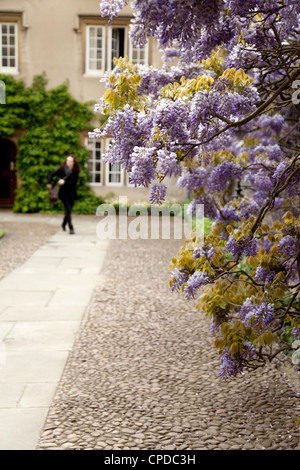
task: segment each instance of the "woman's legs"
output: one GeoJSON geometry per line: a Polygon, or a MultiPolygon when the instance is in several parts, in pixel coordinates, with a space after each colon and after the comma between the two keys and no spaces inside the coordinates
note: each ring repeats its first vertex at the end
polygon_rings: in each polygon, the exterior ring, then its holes
{"type": "Polygon", "coordinates": [[[62,225],[63,230],[65,231],[67,229],[65,228],[67,223],[66,208],[65,210],[65,214],[62,225]]]}
{"type": "Polygon", "coordinates": [[[64,227],[68,224],[70,231],[74,231],[72,223],[71,214],[73,206],[73,203],[69,201],[64,201],[65,212],[65,216],[63,222],[63,227],[64,227]]]}

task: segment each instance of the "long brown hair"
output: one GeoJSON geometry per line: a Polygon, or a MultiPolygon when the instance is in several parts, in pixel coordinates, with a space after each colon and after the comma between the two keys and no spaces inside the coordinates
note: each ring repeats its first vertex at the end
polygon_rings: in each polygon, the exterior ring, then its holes
{"type": "MultiPolygon", "coordinates": [[[[80,173],[81,169],[78,161],[76,156],[73,154],[69,154],[68,153],[67,158],[70,157],[72,157],[74,161],[74,162],[73,170],[71,171],[76,171],[76,172],[80,173]]],[[[66,159],[65,162],[61,164],[61,168],[62,167],[66,166],[66,159]]]]}

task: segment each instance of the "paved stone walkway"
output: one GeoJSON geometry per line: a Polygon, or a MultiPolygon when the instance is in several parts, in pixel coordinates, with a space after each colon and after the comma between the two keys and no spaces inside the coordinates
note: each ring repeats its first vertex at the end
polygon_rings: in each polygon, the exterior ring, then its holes
{"type": "Polygon", "coordinates": [[[275,365],[240,377],[230,382],[219,381],[219,364],[209,323],[200,313],[194,310],[194,305],[171,293],[168,286],[170,260],[181,245],[181,240],[111,240],[102,271],[102,281],[95,290],[84,321],[69,358],[39,441],[38,449],[101,450],[170,449],[215,449],[247,450],[252,449],[299,449],[299,430],[295,423],[299,410],[299,395],[282,377],[282,373],[275,365]]]}
{"type": "Polygon", "coordinates": [[[76,336],[95,287],[101,283],[100,273],[108,242],[98,240],[96,236],[96,218],[76,217],[76,234],[71,236],[60,229],[61,216],[50,217],[17,215],[4,211],[0,215],[0,222],[16,222],[22,225],[22,221],[32,220],[32,224],[47,223],[57,227],[58,231],[23,264],[11,272],[0,281],[0,450],[26,450],[35,449],[51,403],[76,336]]]}

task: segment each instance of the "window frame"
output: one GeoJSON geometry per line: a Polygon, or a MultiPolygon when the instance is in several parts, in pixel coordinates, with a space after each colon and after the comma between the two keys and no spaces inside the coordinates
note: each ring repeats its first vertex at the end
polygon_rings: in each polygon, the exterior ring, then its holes
{"type": "Polygon", "coordinates": [[[21,29],[22,13],[8,13],[0,12],[0,26],[1,24],[0,33],[0,73],[5,74],[12,75],[16,75],[20,73],[20,45],[21,29]],[[14,37],[15,35],[15,45],[14,43],[15,51],[15,57],[14,55],[15,63],[15,67],[2,66],[2,25],[13,25],[15,28],[14,37]]]}
{"type": "MultiPolygon", "coordinates": [[[[117,17],[108,25],[108,19],[99,19],[98,15],[93,16],[79,15],[79,27],[78,32],[82,33],[82,68],[84,77],[103,77],[105,73],[111,71],[111,62],[110,58],[112,49],[112,28],[125,28],[124,56],[132,57],[134,48],[130,42],[129,33],[129,29],[130,23],[133,17],[129,16],[117,17]],[[105,62],[102,70],[94,71],[89,70],[88,65],[88,60],[89,56],[88,51],[88,38],[87,29],[91,26],[104,28],[104,45],[105,49],[103,57],[105,57],[105,62]]],[[[146,45],[145,60],[142,64],[149,65],[149,41],[146,45]]]]}
{"type": "MultiPolygon", "coordinates": [[[[105,65],[106,59],[105,55],[106,51],[106,37],[105,26],[101,25],[94,25],[90,24],[86,26],[86,40],[85,63],[85,73],[88,75],[92,76],[96,76],[103,75],[105,72],[105,65]],[[90,34],[91,28],[100,28],[102,31],[102,68],[100,69],[90,69],[89,66],[89,62],[91,58],[90,55],[90,38],[91,38],[90,34]]],[[[96,60],[97,63],[97,57],[95,60],[96,60]]],[[[97,47],[96,50],[97,52],[97,47]]]]}
{"type": "Polygon", "coordinates": [[[104,167],[105,167],[103,159],[103,154],[104,144],[103,139],[97,139],[86,137],[85,138],[85,142],[84,140],[85,148],[90,152],[92,152],[92,158],[90,158],[87,162],[87,166],[89,169],[89,163],[92,162],[92,170],[89,170],[91,179],[88,184],[92,187],[98,187],[103,186],[104,176],[104,167]],[[98,162],[98,161],[95,157],[96,148],[94,144],[98,143],[96,142],[100,142],[101,146],[100,149],[101,153],[100,164],[100,172],[96,172],[95,167],[96,162],[98,162]],[[100,182],[98,182],[94,181],[95,177],[95,175],[100,173],[100,182]],[[92,142],[93,146],[90,150],[89,146],[92,142]]]}

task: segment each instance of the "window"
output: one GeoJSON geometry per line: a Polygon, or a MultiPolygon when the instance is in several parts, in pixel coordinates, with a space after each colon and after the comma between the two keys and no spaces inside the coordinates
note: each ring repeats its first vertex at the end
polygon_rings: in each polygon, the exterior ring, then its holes
{"type": "Polygon", "coordinates": [[[128,56],[131,61],[135,64],[148,64],[148,45],[141,47],[137,47],[130,44],[128,30],[129,19],[120,19],[117,25],[98,24],[92,23],[92,20],[83,20],[86,32],[84,36],[85,46],[85,65],[84,69],[86,74],[92,76],[97,76],[104,75],[105,72],[111,70],[115,67],[114,58],[116,58],[128,56]]]}
{"type": "Polygon", "coordinates": [[[90,153],[90,158],[88,161],[88,168],[90,172],[90,184],[101,185],[103,181],[103,177],[102,146],[102,140],[91,139],[87,138],[85,144],[90,153]]]}
{"type": "Polygon", "coordinates": [[[117,162],[113,165],[110,163],[107,164],[107,169],[106,173],[107,177],[106,184],[116,186],[123,185],[123,171],[121,167],[121,164],[117,162]]]}
{"type": "Polygon", "coordinates": [[[86,73],[95,74],[100,73],[98,72],[104,73],[105,65],[105,28],[101,26],[87,26],[86,51],[86,73]]]}
{"type": "Polygon", "coordinates": [[[126,57],[126,45],[125,41],[126,33],[126,27],[109,27],[109,47],[108,67],[111,71],[115,67],[113,58],[126,57]]]}
{"type": "Polygon", "coordinates": [[[147,65],[148,63],[148,44],[145,44],[147,45],[141,47],[135,46],[132,44],[130,44],[130,53],[129,57],[130,61],[134,64],[138,64],[147,65]]]}
{"type": "Polygon", "coordinates": [[[94,186],[100,185],[113,186],[125,186],[127,182],[125,178],[125,172],[118,161],[113,166],[110,162],[105,163],[103,159],[104,149],[106,145],[107,148],[113,139],[106,139],[105,145],[102,139],[98,140],[93,138],[85,138],[85,146],[88,150],[90,154],[90,157],[87,163],[88,168],[90,173],[90,184],[94,186]]]}
{"type": "Polygon", "coordinates": [[[0,22],[0,72],[5,73],[14,73],[18,71],[18,61],[17,38],[17,23],[7,22],[0,22]]]}
{"type": "MultiPolygon", "coordinates": [[[[123,186],[124,184],[124,171],[121,166],[120,162],[116,162],[113,166],[109,161],[106,165],[106,185],[117,186],[123,186]]],[[[107,147],[108,147],[112,140],[113,139],[108,139],[107,142],[107,147]]]]}

